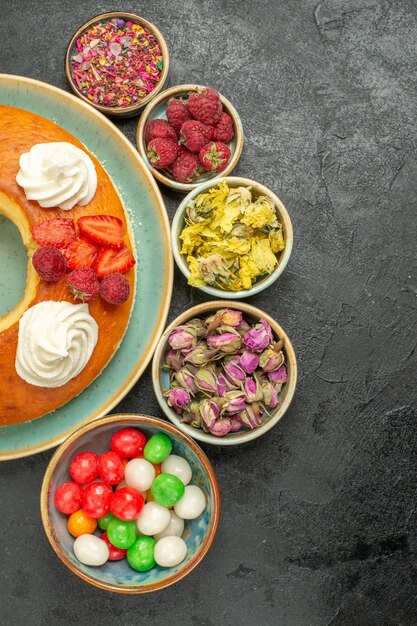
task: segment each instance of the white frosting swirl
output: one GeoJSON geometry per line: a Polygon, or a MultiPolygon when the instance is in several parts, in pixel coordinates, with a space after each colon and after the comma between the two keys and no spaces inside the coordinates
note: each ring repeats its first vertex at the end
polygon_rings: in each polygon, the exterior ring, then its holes
{"type": "Polygon", "coordinates": [[[64,301],[43,301],[29,308],[22,316],[19,323],[18,344],[15,363],[17,374],[28,383],[36,386],[52,388],[64,385],[83,370],[90,358],[97,342],[98,336],[98,327],[96,322],[89,312],[88,304],[74,304],[64,301]]]}
{"type": "Polygon", "coordinates": [[[44,208],[58,207],[64,210],[71,210],[76,204],[83,206],[90,202],[94,196],[97,186],[97,176],[94,164],[90,157],[82,150],[67,142],[37,143],[31,147],[30,151],[21,155],[19,161],[20,169],[16,177],[16,181],[24,190],[27,199],[36,201],[44,208]]]}

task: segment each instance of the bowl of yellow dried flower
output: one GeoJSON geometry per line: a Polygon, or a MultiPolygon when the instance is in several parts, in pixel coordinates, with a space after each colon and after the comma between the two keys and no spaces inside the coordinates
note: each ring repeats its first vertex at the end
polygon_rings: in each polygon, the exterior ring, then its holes
{"type": "Polygon", "coordinates": [[[226,177],[215,181],[206,181],[188,194],[178,207],[172,223],[172,245],[175,261],[190,285],[216,297],[241,298],[252,296],[268,287],[280,276],[287,264],[291,254],[293,242],[293,231],[290,217],[281,200],[270,190],[256,181],[239,177],[226,177]]]}

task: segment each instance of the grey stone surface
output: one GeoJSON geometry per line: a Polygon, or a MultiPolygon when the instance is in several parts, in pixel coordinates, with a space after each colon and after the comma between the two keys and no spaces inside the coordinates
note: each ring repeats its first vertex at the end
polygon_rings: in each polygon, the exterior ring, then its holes
{"type": "MultiPolygon", "coordinates": [[[[417,6],[414,0],[213,0],[158,0],[143,2],[2,0],[0,24],[0,71],[31,76],[67,89],[62,67],[66,43],[80,22],[106,9],[135,10],[157,24],[165,34],[172,54],[171,84],[194,82],[216,86],[233,102],[242,116],[247,142],[236,173],[259,180],[275,191],[289,208],[295,231],[295,249],[285,274],[271,289],[250,301],[275,316],[292,337],[299,359],[300,376],[296,399],[281,424],[259,441],[238,449],[206,448],[219,478],[223,499],[223,515],[214,547],[196,572],[178,585],[150,597],[119,597],[91,588],[65,569],[51,551],[41,527],[38,502],[41,479],[52,452],[0,465],[0,489],[2,506],[0,583],[2,624],[86,624],[222,626],[407,626],[417,623],[416,588],[416,425],[415,418],[416,240],[417,116],[415,43],[417,34],[417,6]]],[[[147,372],[118,408],[160,415],[147,372]]],[[[170,319],[202,299],[177,273],[170,319]]],[[[181,197],[163,189],[170,217],[181,197]]],[[[133,142],[137,120],[117,123],[133,142]]]]}

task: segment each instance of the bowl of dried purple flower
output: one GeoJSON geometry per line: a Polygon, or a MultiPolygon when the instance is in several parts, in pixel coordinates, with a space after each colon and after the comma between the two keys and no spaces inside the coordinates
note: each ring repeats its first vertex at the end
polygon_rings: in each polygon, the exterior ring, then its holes
{"type": "Polygon", "coordinates": [[[200,304],[183,313],[170,324],[161,337],[154,355],[152,369],[154,390],[161,408],[170,421],[182,431],[197,440],[216,445],[237,445],[260,437],[272,428],[283,416],[289,407],[295,392],[297,377],[297,365],[295,353],[290,340],[280,325],[270,316],[256,307],[237,301],[213,301],[200,304]]]}

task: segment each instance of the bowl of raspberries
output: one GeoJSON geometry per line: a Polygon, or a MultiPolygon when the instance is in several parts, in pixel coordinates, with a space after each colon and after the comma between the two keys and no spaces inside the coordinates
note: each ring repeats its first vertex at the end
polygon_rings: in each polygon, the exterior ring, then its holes
{"type": "Polygon", "coordinates": [[[145,109],[138,124],[136,137],[138,150],[157,180],[180,192],[189,192],[203,182],[229,174],[237,164],[243,147],[243,131],[239,115],[231,103],[214,88],[195,85],[179,85],[161,92],[145,109]]]}

